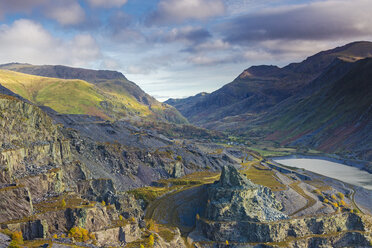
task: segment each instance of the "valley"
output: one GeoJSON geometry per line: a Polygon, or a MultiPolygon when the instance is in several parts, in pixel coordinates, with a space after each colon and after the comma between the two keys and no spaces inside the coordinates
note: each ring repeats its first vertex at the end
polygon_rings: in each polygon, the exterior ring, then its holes
{"type": "Polygon", "coordinates": [[[291,64],[283,68],[272,66],[257,66],[247,69],[233,82],[212,93],[202,93],[190,98],[159,103],[119,72],[82,69],[63,66],[39,66],[15,63],[0,65],[0,247],[112,247],[145,248],[300,247],[371,247],[372,241],[371,144],[371,107],[370,74],[372,47],[370,42],[359,42],[316,54],[300,63],[291,64]],[[318,158],[341,162],[326,170],[326,162],[318,158]],[[301,164],[303,158],[308,158],[306,166],[301,164]],[[284,160],[295,156],[298,160],[284,160]]]}

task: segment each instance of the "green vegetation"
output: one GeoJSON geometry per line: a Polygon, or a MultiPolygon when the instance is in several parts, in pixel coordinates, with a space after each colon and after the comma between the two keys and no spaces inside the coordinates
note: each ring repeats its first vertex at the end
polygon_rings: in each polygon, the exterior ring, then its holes
{"type": "MultiPolygon", "coordinates": [[[[147,105],[138,101],[135,97],[126,91],[122,86],[115,90],[115,82],[108,81],[108,83],[95,85],[91,83],[81,80],[52,78],[37,76],[6,70],[0,70],[0,80],[2,85],[15,93],[32,102],[49,107],[62,114],[86,114],[100,117],[104,119],[117,119],[125,116],[132,115],[164,120],[167,115],[176,114],[180,114],[169,106],[156,101],[152,102],[147,105]]],[[[173,119],[180,120],[184,117],[180,116],[173,119]]]]}

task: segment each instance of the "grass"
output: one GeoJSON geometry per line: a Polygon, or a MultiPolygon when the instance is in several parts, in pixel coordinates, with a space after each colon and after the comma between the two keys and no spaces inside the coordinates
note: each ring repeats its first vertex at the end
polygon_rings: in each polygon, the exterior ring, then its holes
{"type": "Polygon", "coordinates": [[[43,105],[49,107],[62,114],[85,114],[98,116],[104,119],[120,118],[129,115],[135,115],[143,117],[151,117],[155,118],[160,113],[164,113],[168,107],[158,102],[151,103],[152,105],[148,106],[140,102],[122,87],[117,91],[113,90],[117,82],[110,82],[100,87],[82,80],[68,79],[61,79],[36,76],[12,71],[4,70],[0,70],[0,80],[2,85],[10,90],[26,99],[39,105],[43,105]],[[100,105],[104,102],[104,107],[100,105]],[[152,109],[156,110],[155,113],[152,109]]]}
{"type": "Polygon", "coordinates": [[[274,191],[278,191],[285,190],[286,188],[287,187],[276,179],[275,174],[272,170],[265,167],[259,165],[259,161],[253,161],[251,162],[242,164],[244,168],[240,171],[245,175],[253,182],[270,188],[270,189],[274,191]]]}
{"type": "Polygon", "coordinates": [[[149,186],[141,188],[137,188],[127,192],[131,194],[137,199],[142,199],[147,205],[152,202],[156,199],[166,194],[180,189],[184,187],[190,186],[194,186],[208,183],[212,183],[219,179],[219,173],[212,172],[206,171],[197,172],[190,174],[184,176],[180,178],[162,179],[157,182],[161,186],[154,187],[156,186],[149,186]]]}
{"type": "Polygon", "coordinates": [[[84,208],[93,207],[95,203],[81,198],[74,195],[64,195],[56,197],[50,198],[42,202],[35,204],[34,205],[35,212],[40,213],[54,211],[69,208],[84,208]],[[64,200],[65,204],[62,204],[63,200],[64,200]]]}

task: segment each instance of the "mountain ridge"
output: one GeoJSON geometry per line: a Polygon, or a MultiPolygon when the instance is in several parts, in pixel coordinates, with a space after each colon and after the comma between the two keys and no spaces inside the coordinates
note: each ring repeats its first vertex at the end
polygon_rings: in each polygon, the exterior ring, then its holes
{"type": "MultiPolygon", "coordinates": [[[[343,46],[321,52],[309,57],[300,63],[293,63],[281,68],[274,66],[253,66],[245,70],[232,82],[209,94],[202,98],[196,96],[184,99],[165,101],[174,106],[192,123],[206,128],[229,132],[237,136],[242,135],[248,138],[267,139],[285,145],[314,147],[327,152],[338,152],[356,153],[364,159],[372,159],[371,151],[372,147],[366,145],[363,152],[356,152],[357,147],[355,139],[350,145],[340,144],[342,140],[347,140],[345,132],[341,140],[335,140],[333,145],[320,145],[316,142],[308,139],[302,139],[305,135],[311,133],[311,126],[305,134],[294,130],[300,130],[303,125],[301,121],[296,119],[296,115],[289,115],[293,118],[286,118],[290,109],[298,108],[297,114],[301,115],[301,103],[312,96],[327,89],[328,94],[332,95],[331,91],[327,88],[342,81],[344,76],[353,68],[359,66],[363,67],[363,59],[369,60],[372,55],[372,42],[354,42],[343,46]],[[276,132],[278,120],[284,123],[292,123],[291,129],[280,129],[282,133],[276,132]],[[339,145],[341,149],[333,149],[339,145]]],[[[331,107],[315,105],[304,109],[309,112],[316,111],[315,106],[323,110],[331,107]]],[[[318,141],[327,142],[325,130],[329,131],[330,127],[319,132],[323,134],[318,141]]],[[[367,76],[357,83],[367,82],[371,76],[367,76]]],[[[365,92],[359,92],[361,98],[369,93],[365,88],[365,92]]],[[[356,109],[369,107],[364,106],[352,105],[356,109]]],[[[319,123],[325,124],[325,120],[318,119],[319,123]]],[[[348,120],[342,120],[345,125],[348,120]]],[[[332,88],[336,92],[337,86],[332,88]]],[[[312,122],[315,129],[316,123],[312,122]]],[[[358,75],[354,75],[356,80],[358,75]]],[[[353,135],[361,137],[354,133],[353,135]]]]}
{"type": "MultiPolygon", "coordinates": [[[[159,102],[154,98],[145,93],[141,88],[134,83],[130,81],[120,72],[105,70],[94,70],[57,65],[55,66],[48,65],[36,66],[28,64],[13,63],[0,65],[0,70],[3,70],[2,74],[6,74],[5,71],[11,71],[36,77],[53,78],[55,85],[47,86],[52,88],[48,89],[43,88],[45,95],[53,96],[54,95],[63,99],[71,97],[66,92],[75,92],[77,89],[80,93],[75,95],[74,102],[78,101],[82,96],[82,102],[86,94],[78,88],[85,84],[84,88],[88,88],[94,98],[99,98],[98,103],[95,99],[93,109],[91,104],[83,108],[89,108],[90,110],[68,112],[64,110],[63,114],[90,114],[102,117],[106,119],[110,118],[114,119],[140,117],[148,117],[160,121],[167,121],[177,123],[187,123],[186,119],[174,108],[168,105],[159,102]],[[56,91],[56,87],[59,88],[66,86],[65,82],[71,82],[71,80],[82,80],[75,85],[70,87],[70,91],[56,91]],[[49,91],[53,89],[54,93],[49,91]],[[85,81],[89,86],[84,83],[85,81]],[[61,79],[61,81],[56,80],[61,79]]],[[[0,75],[0,84],[10,87],[13,92],[18,94],[22,91],[19,86],[16,87],[6,82],[7,75],[0,75]]],[[[28,90],[32,90],[34,95],[40,93],[34,89],[40,86],[31,85],[28,90]]],[[[32,101],[34,97],[29,97],[23,92],[23,97],[32,101]]],[[[63,109],[62,104],[55,103],[59,109],[63,109]]],[[[25,82],[18,82],[23,87],[28,79],[25,82]]],[[[53,103],[46,106],[53,108],[53,103]]],[[[81,103],[76,106],[81,109],[81,103]]],[[[19,77],[25,77],[24,75],[18,74],[19,77]]],[[[43,101],[37,104],[43,105],[43,101]]],[[[41,81],[46,79],[39,78],[41,81]]],[[[13,79],[13,83],[17,81],[13,79]]]]}

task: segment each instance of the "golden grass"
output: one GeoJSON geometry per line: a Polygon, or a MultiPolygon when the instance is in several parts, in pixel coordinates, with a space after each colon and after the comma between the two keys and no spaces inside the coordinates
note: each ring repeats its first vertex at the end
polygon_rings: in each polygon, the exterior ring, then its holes
{"type": "Polygon", "coordinates": [[[242,175],[243,174],[254,183],[268,187],[272,190],[275,191],[281,191],[286,189],[286,186],[280,182],[279,182],[275,176],[275,174],[272,170],[262,166],[260,166],[258,161],[253,161],[251,162],[242,164],[244,168],[241,171],[242,175]]]}

